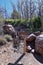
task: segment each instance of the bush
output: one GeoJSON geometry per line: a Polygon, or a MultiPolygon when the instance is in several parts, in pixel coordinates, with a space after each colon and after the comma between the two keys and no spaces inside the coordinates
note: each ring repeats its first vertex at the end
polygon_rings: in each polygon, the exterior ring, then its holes
{"type": "Polygon", "coordinates": [[[14,19],[16,20],[12,19],[8,19],[4,22],[6,22],[14,26],[14,27],[20,25],[25,25],[23,26],[27,28],[29,23],[29,18],[28,20],[24,19],[14,19]]]}
{"type": "Polygon", "coordinates": [[[35,27],[40,28],[41,26],[41,21],[40,17],[38,17],[34,19],[33,24],[34,28],[37,28],[35,27]]]}
{"type": "Polygon", "coordinates": [[[20,19],[14,19],[16,20],[12,19],[6,19],[5,23],[8,23],[14,26],[15,27],[16,25],[17,27],[20,22],[20,19]]]}
{"type": "Polygon", "coordinates": [[[0,46],[2,46],[6,44],[7,43],[5,39],[4,38],[0,38],[0,46]]]}
{"type": "Polygon", "coordinates": [[[12,41],[13,40],[11,36],[12,35],[8,35],[8,34],[3,37],[8,41],[12,41]]]}
{"type": "Polygon", "coordinates": [[[41,20],[41,18],[39,16],[35,18],[32,18],[32,23],[34,24],[30,25],[30,21],[29,23],[30,19],[30,17],[28,20],[24,19],[7,19],[6,22],[7,22],[15,27],[18,26],[16,27],[20,26],[23,26],[25,28],[29,28],[30,30],[30,31],[34,32],[32,31],[37,31],[41,26],[42,25],[41,20]],[[31,27],[31,28],[30,29],[30,27],[31,27]]]}
{"type": "Polygon", "coordinates": [[[19,25],[20,24],[20,20],[15,20],[15,23],[13,25],[14,27],[19,25]]]}
{"type": "Polygon", "coordinates": [[[33,28],[34,30],[38,30],[41,26],[42,25],[41,22],[41,18],[40,17],[36,17],[35,19],[34,17],[33,24],[33,28]]]}

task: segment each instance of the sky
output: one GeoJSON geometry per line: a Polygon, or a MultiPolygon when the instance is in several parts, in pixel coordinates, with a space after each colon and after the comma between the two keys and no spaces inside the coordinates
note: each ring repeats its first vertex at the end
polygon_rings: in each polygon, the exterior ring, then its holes
{"type": "Polygon", "coordinates": [[[6,7],[8,14],[11,15],[12,9],[11,2],[12,2],[16,5],[17,4],[17,0],[0,0],[0,4],[2,8],[3,6],[5,8],[6,7]]]}

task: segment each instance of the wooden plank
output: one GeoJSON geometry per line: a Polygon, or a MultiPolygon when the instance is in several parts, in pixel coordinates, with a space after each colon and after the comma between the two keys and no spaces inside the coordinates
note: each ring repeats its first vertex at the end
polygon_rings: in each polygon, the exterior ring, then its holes
{"type": "Polygon", "coordinates": [[[24,40],[24,54],[28,53],[26,51],[26,37],[24,40]]]}

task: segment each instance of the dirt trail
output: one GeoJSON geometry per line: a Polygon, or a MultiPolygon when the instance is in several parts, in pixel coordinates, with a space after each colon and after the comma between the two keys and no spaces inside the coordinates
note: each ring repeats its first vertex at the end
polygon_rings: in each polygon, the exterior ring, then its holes
{"type": "MultiPolygon", "coordinates": [[[[4,46],[0,47],[0,65],[8,65],[10,63],[14,64],[19,58],[22,54],[20,52],[14,52],[13,43],[11,42],[6,45],[4,45],[4,46]]],[[[23,65],[43,65],[43,58],[41,59],[41,57],[37,55],[36,55],[36,57],[33,54],[30,53],[27,53],[20,61],[23,65]],[[41,59],[41,61],[39,61],[41,59]],[[38,59],[39,59],[39,60],[38,59]]],[[[22,51],[22,50],[20,49],[22,51]]],[[[19,62],[18,62],[19,63],[19,62]]]]}

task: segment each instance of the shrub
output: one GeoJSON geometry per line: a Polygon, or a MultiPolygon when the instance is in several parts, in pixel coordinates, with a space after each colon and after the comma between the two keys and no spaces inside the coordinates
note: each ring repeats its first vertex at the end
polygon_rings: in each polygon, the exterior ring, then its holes
{"type": "Polygon", "coordinates": [[[15,23],[12,25],[17,26],[20,24],[20,20],[15,20],[15,23]]]}
{"type": "Polygon", "coordinates": [[[29,18],[28,20],[24,19],[6,19],[6,21],[5,22],[10,24],[14,26],[15,28],[15,26],[24,25],[24,26],[26,29],[29,25],[29,18]]]}
{"type": "Polygon", "coordinates": [[[7,43],[6,40],[7,39],[1,38],[0,39],[0,46],[2,46],[6,44],[7,43]]]}
{"type": "Polygon", "coordinates": [[[39,28],[41,27],[41,21],[40,17],[36,17],[38,18],[35,18],[33,22],[33,25],[36,29],[36,27],[39,28]]]}
{"type": "Polygon", "coordinates": [[[12,35],[8,35],[8,34],[3,37],[8,41],[12,41],[13,40],[11,36],[12,35]]]}
{"type": "Polygon", "coordinates": [[[42,25],[41,22],[41,18],[39,17],[35,17],[37,18],[34,18],[33,22],[33,26],[34,30],[38,30],[41,26],[42,25]]]}

